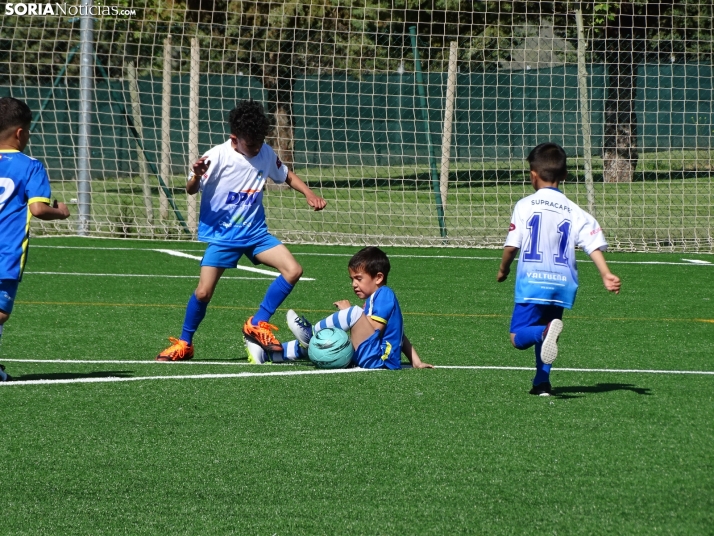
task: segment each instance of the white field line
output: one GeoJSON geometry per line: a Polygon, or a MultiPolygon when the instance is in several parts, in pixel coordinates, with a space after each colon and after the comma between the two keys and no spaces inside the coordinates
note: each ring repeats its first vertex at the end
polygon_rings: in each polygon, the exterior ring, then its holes
{"type": "MultiPolygon", "coordinates": [[[[148,248],[132,248],[118,247],[100,248],[81,246],[63,246],[33,245],[33,248],[68,249],[94,250],[99,249],[103,250],[122,251],[144,251],[157,252],[188,259],[201,261],[203,257],[198,255],[189,254],[179,250],[148,248]]],[[[196,278],[196,276],[156,276],[135,274],[78,274],[55,272],[24,272],[29,274],[33,273],[37,274],[60,275],[80,275],[138,277],[189,277],[196,278]]],[[[256,273],[269,276],[273,278],[278,277],[281,273],[252,267],[238,265],[236,268],[239,270],[256,273]]],[[[222,279],[268,279],[266,278],[251,278],[229,277],[222,277],[222,279]]],[[[302,277],[300,281],[314,281],[314,278],[302,277]]]]}
{"type": "MultiPolygon", "coordinates": [[[[183,365],[226,366],[256,366],[246,362],[204,361],[191,361],[163,362],[151,360],[80,360],[58,359],[32,359],[0,358],[3,362],[32,363],[91,364],[133,364],[166,366],[183,365]]],[[[579,368],[557,368],[553,370],[575,372],[634,373],[673,374],[687,374],[714,375],[714,371],[691,371],[644,369],[601,369],[579,368]]],[[[442,365],[435,368],[444,369],[487,370],[515,370],[532,371],[533,367],[460,365],[442,365]]],[[[278,366],[288,366],[293,364],[286,361],[278,366]]],[[[411,368],[411,365],[404,365],[403,368],[411,368]]]]}
{"type": "MultiPolygon", "coordinates": [[[[193,255],[174,250],[166,249],[154,249],[154,251],[178,257],[186,258],[200,261],[202,260],[202,256],[193,255]]],[[[256,273],[267,275],[274,277],[277,277],[281,274],[278,272],[270,271],[257,268],[238,265],[236,268],[240,270],[256,273]]],[[[314,281],[314,278],[301,277],[301,281],[314,281]]]]}
{"type": "MultiPolygon", "coordinates": [[[[601,369],[579,368],[562,368],[556,367],[551,371],[580,372],[624,373],[657,374],[668,374],[679,375],[683,374],[698,375],[714,375],[714,371],[693,371],[671,370],[637,369],[601,369]]],[[[491,370],[518,370],[533,371],[533,367],[486,366],[440,366],[437,368],[452,369],[491,370]]]]}
{"type": "MultiPolygon", "coordinates": [[[[203,257],[184,253],[188,251],[195,252],[195,250],[183,250],[144,248],[106,247],[68,246],[36,245],[32,244],[32,248],[69,249],[75,249],[94,250],[98,249],[124,251],[154,251],[199,260],[203,257]]],[[[681,259],[686,262],[648,261],[621,261],[608,259],[608,264],[656,265],[693,266],[714,266],[714,262],[690,259],[681,259]]],[[[394,254],[389,258],[439,259],[500,261],[501,257],[493,256],[462,256],[440,255],[416,255],[394,254]]],[[[293,252],[294,256],[338,257],[351,258],[352,254],[299,252],[293,252]]],[[[237,268],[249,271],[258,271],[254,268],[239,266],[237,268]]],[[[267,275],[278,276],[275,272],[264,271],[267,275]]],[[[591,263],[588,258],[577,261],[591,263]]],[[[308,278],[301,278],[301,280],[313,280],[308,278]]]]}
{"type": "Polygon", "coordinates": [[[351,369],[311,370],[303,371],[284,371],[264,373],[255,373],[247,372],[228,374],[173,375],[163,376],[119,377],[89,378],[60,379],[56,380],[34,380],[20,381],[0,382],[0,386],[42,385],[51,384],[89,383],[109,383],[135,381],[158,380],[183,380],[216,379],[257,377],[291,376],[304,375],[349,373],[356,372],[373,372],[374,369],[353,368],[351,369]]]}
{"type": "MultiPolygon", "coordinates": [[[[118,274],[96,273],[85,273],[63,272],[47,272],[41,271],[37,272],[27,271],[23,274],[38,275],[55,275],[78,276],[112,277],[132,277],[155,278],[171,278],[198,279],[198,275],[173,275],[151,274],[118,274]]],[[[272,280],[272,278],[266,277],[253,277],[247,276],[243,277],[225,276],[220,279],[241,280],[272,280]]]]}
{"type": "MultiPolygon", "coordinates": [[[[33,363],[50,363],[73,364],[132,364],[151,365],[153,364],[163,366],[185,365],[224,366],[254,366],[246,362],[218,362],[196,361],[186,361],[166,362],[151,360],[76,360],[54,359],[10,359],[2,357],[2,362],[33,363]]],[[[291,363],[281,363],[281,366],[286,365],[291,365],[291,363]]]]}
{"type": "MultiPolygon", "coordinates": [[[[106,383],[159,380],[188,380],[211,379],[226,379],[256,377],[289,376],[348,373],[355,372],[369,372],[375,370],[356,368],[349,369],[281,371],[257,373],[248,372],[224,374],[175,375],[161,376],[117,377],[108,376],[103,378],[82,378],[51,380],[35,380],[4,382],[0,382],[0,386],[10,386],[85,383],[106,383]]],[[[629,369],[598,369],[558,368],[557,371],[566,372],[634,373],[643,374],[703,375],[714,375],[714,371],[687,371],[665,370],[629,369]]],[[[532,367],[484,366],[439,366],[435,369],[489,370],[532,371],[532,367]]],[[[89,361],[75,360],[71,361],[53,360],[16,360],[3,359],[8,362],[12,361],[82,363],[101,363],[105,364],[138,363],[135,361],[89,361]]],[[[149,364],[157,362],[145,361],[140,361],[141,364],[149,364]]],[[[214,365],[219,363],[209,363],[214,365]]]]}

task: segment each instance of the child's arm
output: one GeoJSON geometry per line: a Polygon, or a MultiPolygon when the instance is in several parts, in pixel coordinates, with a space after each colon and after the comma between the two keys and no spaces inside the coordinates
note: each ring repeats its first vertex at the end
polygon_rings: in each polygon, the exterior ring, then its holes
{"type": "Polygon", "coordinates": [[[502,282],[506,280],[510,272],[510,267],[516,256],[519,248],[512,246],[505,246],[504,248],[501,262],[497,276],[497,281],[502,282]]]}
{"type": "Polygon", "coordinates": [[[326,202],[323,198],[316,196],[308,186],[293,172],[289,171],[285,182],[293,189],[303,194],[306,198],[308,205],[312,207],[316,211],[322,210],[326,206],[326,202]]]}
{"type": "Polygon", "coordinates": [[[603,253],[599,248],[590,253],[590,258],[592,259],[599,271],[606,289],[611,292],[619,293],[621,285],[621,282],[619,278],[610,272],[609,268],[605,260],[603,253]]]}
{"type": "Polygon", "coordinates": [[[55,200],[52,206],[44,202],[35,202],[29,205],[29,209],[32,215],[37,218],[45,221],[61,219],[62,220],[66,219],[70,216],[70,212],[64,203],[59,203],[55,200]]]}
{"type": "Polygon", "coordinates": [[[402,351],[409,360],[413,368],[419,369],[426,368],[434,368],[434,366],[430,364],[421,361],[416,351],[409,340],[405,334],[402,340],[402,351]]]}
{"type": "Polygon", "coordinates": [[[209,167],[211,162],[207,158],[206,156],[203,156],[194,163],[192,167],[192,172],[189,176],[186,187],[187,192],[190,196],[196,194],[199,190],[201,177],[205,174],[209,167]]]}
{"type": "MultiPolygon", "coordinates": [[[[374,320],[369,316],[365,314],[364,316],[370,324],[373,330],[382,330],[385,328],[385,324],[374,320]]],[[[348,309],[352,306],[349,300],[340,300],[332,303],[336,308],[340,310],[348,309]]]]}

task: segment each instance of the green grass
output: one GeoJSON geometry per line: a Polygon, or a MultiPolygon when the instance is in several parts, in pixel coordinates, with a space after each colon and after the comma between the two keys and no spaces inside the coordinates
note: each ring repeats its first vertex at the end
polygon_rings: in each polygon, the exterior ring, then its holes
{"type": "MultiPolygon", "coordinates": [[[[323,244],[362,244],[365,237],[393,245],[442,245],[433,194],[427,190],[376,188],[316,188],[316,191],[328,201],[327,209],[318,213],[311,211],[301,195],[291,190],[271,190],[265,193],[264,202],[270,227],[280,238],[293,242],[323,244]]],[[[711,178],[608,184],[596,183],[594,211],[606,233],[612,249],[628,251],[714,251],[713,231],[714,223],[714,191],[711,178]]],[[[514,203],[532,192],[529,183],[509,182],[504,184],[485,186],[457,184],[450,189],[447,199],[445,220],[450,246],[501,247],[514,203]]],[[[122,183],[116,181],[94,181],[92,211],[94,222],[91,232],[97,235],[125,238],[188,238],[171,211],[167,220],[159,220],[158,189],[153,200],[155,226],[148,227],[141,188],[128,180],[122,183]]],[[[37,234],[74,234],[74,217],[67,222],[34,224],[37,234]]],[[[589,208],[585,185],[581,183],[565,183],[564,192],[583,208],[589,208]]],[[[67,182],[53,184],[54,196],[66,200],[77,198],[75,184],[67,182]]],[[[175,194],[179,212],[187,219],[187,196],[176,189],[175,194]]],[[[75,215],[78,207],[70,206],[75,215]]]]}
{"type": "MultiPolygon", "coordinates": [[[[315,370],[308,364],[246,366],[239,327],[258,305],[269,280],[222,280],[196,339],[196,364],[155,364],[152,359],[181,328],[185,304],[197,281],[190,278],[124,278],[37,274],[41,272],[197,275],[197,262],[146,250],[173,247],[201,255],[201,244],[54,238],[32,241],[27,271],[2,340],[2,360],[19,385],[0,386],[0,410],[3,416],[0,477],[3,533],[138,534],[526,534],[709,534],[714,523],[714,375],[694,375],[567,371],[586,368],[714,371],[711,348],[714,313],[714,266],[626,264],[647,261],[681,262],[681,255],[609,254],[612,270],[623,278],[623,292],[617,296],[605,293],[593,264],[580,262],[581,287],[575,309],[568,311],[552,382],[558,395],[549,399],[527,395],[532,371],[453,368],[274,377],[273,372],[315,370]],[[224,374],[256,371],[260,376],[206,379],[141,380],[118,383],[21,385],[24,380],[224,374]],[[29,359],[96,360],[100,363],[36,363],[29,359]],[[42,248],[61,245],[92,249],[42,248]]],[[[394,268],[389,280],[400,299],[408,335],[424,360],[439,366],[532,366],[532,351],[518,352],[507,342],[514,281],[495,284],[499,253],[480,250],[387,248],[394,268]]],[[[286,339],[285,309],[296,308],[315,321],[331,309],[334,299],[352,297],[345,268],[352,247],[290,246],[312,281],[300,282],[274,319],[286,339]]],[[[714,261],[713,257],[689,254],[686,258],[714,261]]]]}

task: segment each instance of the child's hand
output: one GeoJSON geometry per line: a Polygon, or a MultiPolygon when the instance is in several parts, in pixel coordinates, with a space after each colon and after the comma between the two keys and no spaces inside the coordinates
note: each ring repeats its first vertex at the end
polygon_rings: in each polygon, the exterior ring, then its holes
{"type": "Polygon", "coordinates": [[[315,195],[310,192],[310,193],[306,195],[307,204],[312,207],[315,211],[319,211],[325,208],[326,204],[326,200],[321,197],[315,195]]]}
{"type": "Polygon", "coordinates": [[[66,219],[70,216],[70,213],[65,203],[59,202],[59,204],[57,200],[54,200],[52,207],[53,208],[59,210],[60,214],[60,218],[58,218],[63,220],[66,219]]]}
{"type": "Polygon", "coordinates": [[[510,267],[506,268],[500,267],[497,276],[497,282],[504,282],[507,278],[510,272],[510,267]]]}
{"type": "Polygon", "coordinates": [[[619,294],[621,286],[620,278],[611,273],[605,273],[602,277],[605,288],[609,291],[614,293],[619,294]]]}
{"type": "Polygon", "coordinates": [[[199,177],[206,173],[210,165],[210,161],[206,160],[207,156],[203,156],[193,164],[192,168],[195,175],[199,176],[199,177]]]}
{"type": "Polygon", "coordinates": [[[349,301],[350,300],[341,300],[333,303],[333,305],[339,309],[340,310],[348,309],[351,305],[349,301]]]}

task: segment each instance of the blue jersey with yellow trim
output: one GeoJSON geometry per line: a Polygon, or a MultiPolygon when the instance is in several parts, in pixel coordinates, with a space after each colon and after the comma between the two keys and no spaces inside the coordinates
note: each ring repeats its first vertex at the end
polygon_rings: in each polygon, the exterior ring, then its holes
{"type": "Polygon", "coordinates": [[[404,334],[403,319],[400,307],[395,294],[392,289],[386,286],[382,286],[365,301],[364,310],[366,314],[374,320],[385,325],[381,333],[380,349],[382,353],[381,358],[387,368],[392,369],[401,369],[401,351],[404,334]]]}
{"type": "Polygon", "coordinates": [[[35,202],[50,202],[51,191],[47,172],[41,162],[15,150],[0,150],[0,237],[0,280],[20,280],[26,259],[29,236],[29,227],[31,216],[29,205],[35,202]]]}
{"type": "Polygon", "coordinates": [[[264,187],[268,178],[277,183],[284,183],[288,175],[288,168],[283,164],[269,145],[265,144],[254,158],[248,158],[237,152],[232,146],[232,142],[229,140],[205,153],[210,166],[201,179],[200,186],[202,194],[198,230],[198,239],[204,242],[233,247],[245,247],[251,245],[260,237],[268,232],[262,200],[264,187]]]}

